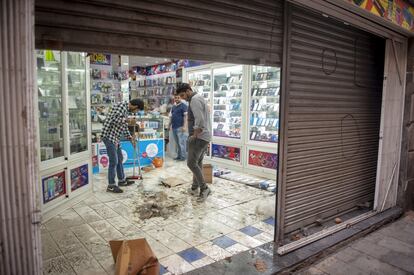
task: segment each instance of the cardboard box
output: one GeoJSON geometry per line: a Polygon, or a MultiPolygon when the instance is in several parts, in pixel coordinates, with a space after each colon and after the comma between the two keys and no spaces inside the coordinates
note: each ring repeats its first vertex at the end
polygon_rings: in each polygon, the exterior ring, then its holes
{"type": "Polygon", "coordinates": [[[211,164],[203,164],[203,175],[206,183],[212,183],[213,181],[213,168],[211,164]]]}
{"type": "Polygon", "coordinates": [[[143,275],[159,275],[160,269],[158,260],[145,239],[136,239],[134,240],[113,240],[109,242],[115,263],[116,275],[142,274],[143,275]]]}

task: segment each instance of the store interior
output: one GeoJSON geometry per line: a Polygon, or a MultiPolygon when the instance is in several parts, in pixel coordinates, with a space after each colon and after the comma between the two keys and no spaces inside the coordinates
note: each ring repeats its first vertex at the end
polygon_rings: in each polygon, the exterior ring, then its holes
{"type": "Polygon", "coordinates": [[[216,63],[164,57],[124,56],[111,54],[66,52],[36,50],[37,70],[41,190],[44,221],[42,227],[44,266],[52,268],[57,265],[65,266],[77,273],[84,272],[85,264],[91,271],[112,274],[114,265],[108,240],[146,238],[161,264],[161,274],[178,274],[193,270],[272,241],[274,232],[278,157],[280,68],[273,67],[216,63]],[[212,140],[204,160],[204,176],[213,193],[202,203],[187,192],[193,177],[185,162],[176,160],[176,147],[169,124],[176,83],[188,82],[196,92],[203,95],[210,109],[212,122],[212,140]],[[135,149],[129,141],[121,141],[126,175],[143,177],[130,186],[124,187],[124,194],[106,193],[109,158],[101,138],[103,123],[113,103],[141,97],[145,103],[145,111],[131,115],[138,122],[128,127],[137,139],[138,145],[135,149]]]}

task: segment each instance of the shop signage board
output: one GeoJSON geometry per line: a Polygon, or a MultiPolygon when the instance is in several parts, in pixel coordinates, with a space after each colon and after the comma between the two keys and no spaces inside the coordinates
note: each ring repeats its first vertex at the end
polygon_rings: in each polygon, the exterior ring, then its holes
{"type": "Polygon", "coordinates": [[[66,175],[65,171],[63,171],[47,176],[43,178],[42,179],[43,203],[45,204],[61,196],[66,194],[66,175]]]}
{"type": "Polygon", "coordinates": [[[71,191],[73,191],[79,188],[88,184],[89,182],[89,171],[88,164],[85,164],[83,165],[70,170],[71,186],[71,191]]]}
{"type": "Polygon", "coordinates": [[[104,65],[108,66],[111,65],[111,54],[95,53],[90,53],[90,63],[94,65],[104,65]]]}
{"type": "Polygon", "coordinates": [[[346,0],[349,2],[369,12],[385,19],[401,27],[410,31],[414,32],[414,5],[409,2],[411,1],[403,0],[346,0]]]}

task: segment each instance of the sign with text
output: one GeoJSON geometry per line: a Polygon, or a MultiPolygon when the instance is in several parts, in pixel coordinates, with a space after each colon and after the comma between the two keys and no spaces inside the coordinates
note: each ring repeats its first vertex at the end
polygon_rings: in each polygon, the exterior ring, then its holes
{"type": "Polygon", "coordinates": [[[109,54],[95,53],[91,53],[90,56],[90,63],[96,65],[111,65],[111,55],[109,54]]]}

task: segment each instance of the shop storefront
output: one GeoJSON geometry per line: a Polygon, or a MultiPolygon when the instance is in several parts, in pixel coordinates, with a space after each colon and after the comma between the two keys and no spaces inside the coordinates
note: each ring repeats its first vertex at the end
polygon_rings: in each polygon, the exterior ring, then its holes
{"type": "Polygon", "coordinates": [[[413,9],[409,2],[355,1],[314,0],[268,1],[259,0],[239,3],[232,1],[169,1],[147,2],[122,1],[115,3],[108,1],[36,1],[35,12],[35,48],[57,50],[36,52],[39,58],[38,73],[45,76],[38,84],[39,114],[39,147],[41,192],[43,203],[58,204],[67,197],[85,192],[90,188],[92,147],[90,134],[93,130],[90,119],[86,56],[70,52],[111,52],[116,54],[167,57],[218,62],[222,64],[204,65],[201,70],[191,69],[185,70],[183,78],[194,83],[211,103],[213,116],[214,138],[210,148],[210,160],[247,170],[264,172],[269,170],[255,170],[254,155],[272,159],[277,152],[277,174],[278,180],[275,239],[282,254],[396,205],[399,189],[399,176],[405,89],[406,80],[407,38],[413,36],[413,9]],[[363,213],[332,227],[323,234],[306,234],[326,220],[352,212],[357,209],[364,209],[363,213]],[[272,80],[280,81],[280,115],[277,119],[259,106],[277,106],[271,98],[273,91],[268,89],[272,80]],[[290,235],[305,232],[298,241],[290,242],[290,235]],[[59,127],[47,128],[48,123],[58,119],[59,127]],[[234,80],[228,84],[221,81],[222,75],[234,80]],[[56,85],[56,78],[62,78],[62,87],[56,85]],[[54,113],[54,107],[61,105],[61,110],[54,113]],[[275,123],[280,131],[276,133],[272,127],[275,123]]]}
{"type": "Polygon", "coordinates": [[[391,176],[398,167],[398,155],[392,157],[394,165],[389,165],[387,156],[398,152],[400,147],[396,141],[400,140],[401,114],[391,122],[388,118],[402,108],[406,46],[405,35],[408,31],[397,28],[382,27],[364,16],[356,18],[330,1],[291,1],[295,4],[282,1],[264,2],[241,3],[235,15],[224,1],[221,5],[189,3],[162,3],[118,4],[111,8],[119,9],[119,13],[108,15],[108,7],[101,5],[98,10],[94,4],[78,3],[69,7],[56,2],[38,5],[37,30],[37,46],[47,47],[57,40],[62,48],[74,50],[100,50],[134,53],[240,64],[250,64],[254,66],[209,64],[183,71],[183,79],[193,83],[204,95],[212,107],[214,137],[209,152],[212,161],[254,172],[276,174],[254,160],[260,156],[269,160],[265,165],[271,165],[273,159],[279,159],[278,178],[277,241],[282,245],[287,234],[321,222],[326,219],[365,205],[368,209],[381,210],[395,205],[396,177],[391,176]],[[281,94],[281,119],[271,114],[279,108],[279,102],[272,101],[270,87],[281,94]],[[51,5],[62,12],[61,16],[47,15],[51,5]],[[85,13],[80,21],[70,21],[79,9],[85,13]],[[186,16],[177,18],[172,15],[178,10],[187,12],[186,16]],[[129,29],[129,34],[120,34],[121,29],[129,29]],[[130,23],[126,21],[133,13],[135,17],[130,23]],[[225,84],[221,78],[235,81],[225,84]],[[93,9],[94,16],[85,12],[93,9]],[[276,85],[269,86],[271,81],[276,81],[276,85]],[[56,33],[56,37],[50,37],[50,33],[56,33]],[[48,38],[42,38],[45,33],[49,34],[48,38]],[[96,13],[106,17],[98,18],[96,13]],[[105,29],[105,36],[99,33],[105,29]],[[139,8],[140,14],[134,13],[139,8]]]}

